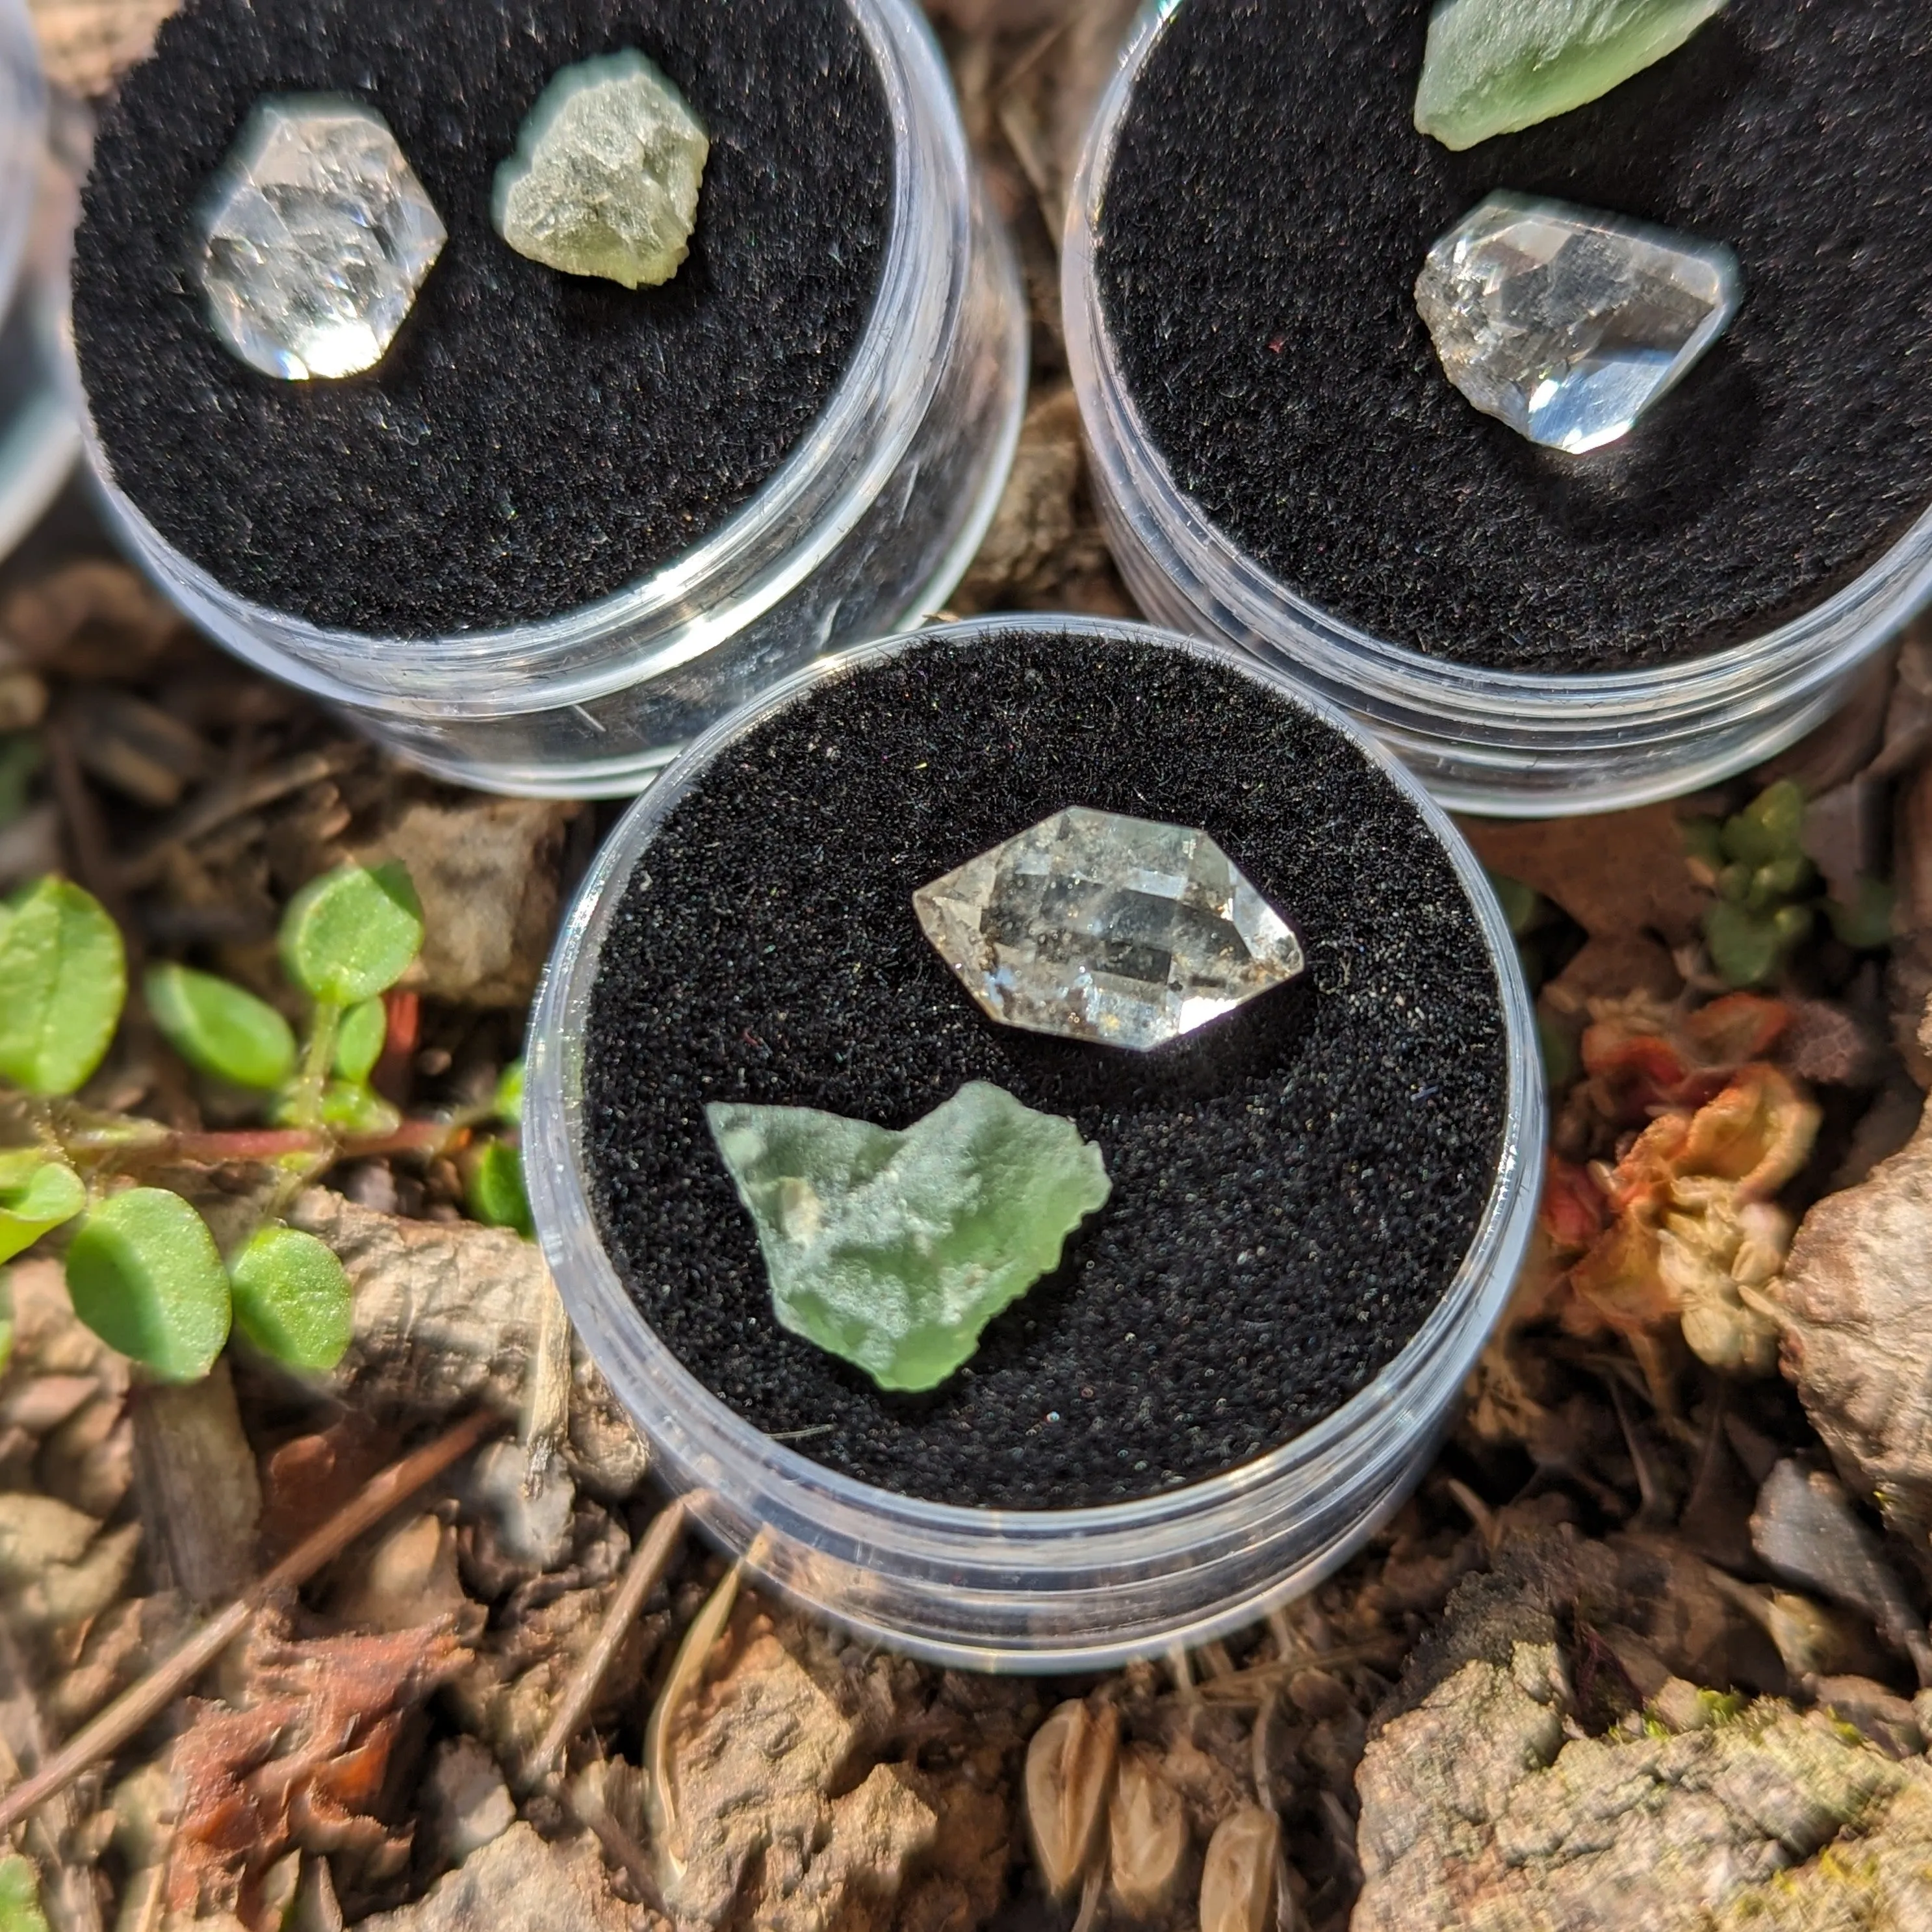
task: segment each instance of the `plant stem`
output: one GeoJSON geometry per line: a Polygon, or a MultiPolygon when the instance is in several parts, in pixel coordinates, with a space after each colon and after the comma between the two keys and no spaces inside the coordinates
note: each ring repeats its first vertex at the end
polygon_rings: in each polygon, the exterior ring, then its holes
{"type": "Polygon", "coordinates": [[[326,1082],[334,1064],[344,1008],[334,1001],[318,1000],[314,1007],[310,1031],[306,1042],[292,1096],[291,1114],[295,1126],[314,1130],[322,1126],[322,1100],[326,1082]]]}

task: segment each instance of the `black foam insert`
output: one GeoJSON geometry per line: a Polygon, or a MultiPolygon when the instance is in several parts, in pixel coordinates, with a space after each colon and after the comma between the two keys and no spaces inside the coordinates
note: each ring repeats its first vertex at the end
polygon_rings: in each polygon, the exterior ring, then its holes
{"type": "Polygon", "coordinates": [[[1583,671],[1660,664],[1747,639],[1817,603],[1881,554],[1932,500],[1932,11],[1919,0],[1738,0],[1674,55],[1585,108],[1456,155],[1413,128],[1428,0],[1183,0],[1141,72],[1106,190],[1098,268],[1102,308],[1142,419],[1180,488],[1281,581],[1375,634],[1439,657],[1515,670],[1583,671]],[[1732,246],[1741,259],[1745,301],[1727,336],[1624,442],[1580,458],[1539,448],[1468,404],[1443,375],[1412,299],[1414,281],[1432,241],[1499,187],[1618,212],[1732,246]]]}
{"type": "Polygon", "coordinates": [[[238,594],[322,624],[376,634],[425,637],[554,616],[621,589],[694,546],[748,500],[799,443],[848,366],[877,289],[890,214],[894,147],[881,80],[857,22],[842,0],[190,0],[104,112],[76,247],[75,330],[89,401],[117,482],[170,542],[238,594]],[[196,204],[259,97],[311,90],[350,94],[382,113],[445,222],[450,237],[398,340],[374,371],[340,382],[287,383],[242,365],[208,327],[196,277],[196,204]],[[490,184],[535,99],[560,67],[626,46],[645,51],[683,92],[711,140],[691,254],[670,283],[640,290],[556,273],[510,250],[490,226],[490,184]]]}
{"type": "Polygon", "coordinates": [[[1243,1464],[1326,1415],[1388,1363],[1436,1304],[1462,1259],[1492,1183],[1504,1114],[1507,1046],[1498,986],[1473,913],[1438,841],[1385,775],[1330,727],[1244,676],[1146,643],[1065,640],[1017,630],[976,644],[938,643],[826,684],[740,740],[676,806],[624,893],[602,954],[584,1048],[589,1178],[608,1250],[643,1315],[691,1371],[739,1414],[824,1465],[897,1492],[968,1504],[1063,1508],[1148,1494],[1243,1464]],[[722,1099],[811,1106],[902,1128],[974,1079],[995,1081],[1034,1107],[1070,1116],[1104,1151],[1114,1193],[1070,1241],[1062,1268],[993,1322],[967,1366],[930,1395],[886,1395],[860,1372],[777,1327],[754,1232],[709,1135],[703,1106],[722,1099]],[[1310,963],[1303,976],[1185,1039],[1145,1054],[1022,1033],[986,1019],[922,936],[910,905],[916,887],[1054,812],[1073,803],[1204,827],[1300,932],[1310,963]]]}

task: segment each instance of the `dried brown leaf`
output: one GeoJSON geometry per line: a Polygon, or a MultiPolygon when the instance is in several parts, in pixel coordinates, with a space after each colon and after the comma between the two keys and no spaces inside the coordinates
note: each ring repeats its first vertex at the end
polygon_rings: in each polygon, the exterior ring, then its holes
{"type": "Polygon", "coordinates": [[[1114,1902],[1130,1916],[1149,1918],[1166,1910],[1180,1881],[1190,1841],[1184,1806],[1178,1792],[1162,1778],[1156,1757],[1143,1746],[1130,1747],[1121,1757],[1108,1813],[1111,1889],[1114,1902]]]}
{"type": "Polygon", "coordinates": [[[1200,1932],[1264,1932],[1272,1921],[1280,1852],[1280,1826],[1274,1812],[1250,1804],[1233,1813],[1216,1827],[1204,1858],[1200,1899],[1200,1932]]]}
{"type": "Polygon", "coordinates": [[[1058,1898],[1070,1893],[1094,1860],[1115,1771],[1118,1748],[1119,1714],[1110,1705],[1096,1709],[1077,1699],[1061,1704],[1045,1720],[1029,1744],[1024,1771],[1025,1804],[1029,1832],[1040,1873],[1048,1892],[1058,1898]]]}

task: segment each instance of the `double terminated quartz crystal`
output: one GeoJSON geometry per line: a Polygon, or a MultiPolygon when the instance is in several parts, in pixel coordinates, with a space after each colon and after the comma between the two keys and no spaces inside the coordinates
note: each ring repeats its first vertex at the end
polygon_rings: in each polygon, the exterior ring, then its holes
{"type": "Polygon", "coordinates": [[[201,277],[213,327],[238,358],[262,373],[292,380],[347,376],[373,367],[387,351],[447,238],[445,226],[382,118],[369,109],[337,97],[313,95],[267,99],[259,104],[216,177],[205,204],[201,277]]]}
{"type": "Polygon", "coordinates": [[[1303,971],[1305,958],[1294,933],[1204,832],[1079,807],[1059,812],[918,890],[914,905],[926,936],[989,1017],[1030,1030],[1145,1050],[1183,1035],[1303,971]]]}
{"type": "Polygon", "coordinates": [[[1729,325],[1741,298],[1737,262],[1730,250],[1592,211],[1500,193],[1490,196],[1433,246],[1416,285],[1415,298],[1446,374],[1472,404],[1538,442],[1575,454],[1598,448],[1625,435],[1641,414],[1680,380],[1729,325]]]}

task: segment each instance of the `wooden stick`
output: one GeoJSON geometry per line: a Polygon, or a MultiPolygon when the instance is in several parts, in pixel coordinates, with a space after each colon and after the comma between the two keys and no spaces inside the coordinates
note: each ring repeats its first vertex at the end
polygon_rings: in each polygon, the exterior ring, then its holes
{"type": "Polygon", "coordinates": [[[686,1509],[682,1502],[674,1501],[658,1515],[637,1546],[595,1639],[566,1685],[551,1720],[526,1767],[526,1778],[532,1785],[555,1768],[563,1751],[582,1724],[624,1636],[670,1563],[686,1528],[686,1509]]]}
{"type": "Polygon", "coordinates": [[[110,1756],[166,1708],[243,1630],[265,1601],[281,1591],[297,1588],[412,1493],[440,1474],[505,1424],[497,1416],[479,1412],[373,1478],[355,1498],[143,1678],[105,1708],[29,1778],[0,1797],[0,1836],[62,1790],[89,1765],[110,1756]]]}

